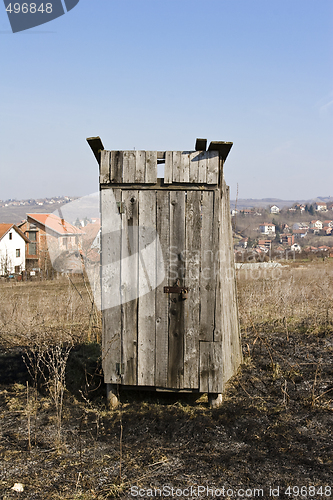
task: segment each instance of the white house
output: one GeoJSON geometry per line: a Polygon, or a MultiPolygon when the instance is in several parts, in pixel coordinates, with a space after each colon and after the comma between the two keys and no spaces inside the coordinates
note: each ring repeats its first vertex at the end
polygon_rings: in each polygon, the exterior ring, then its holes
{"type": "Polygon", "coordinates": [[[26,242],[31,242],[16,225],[1,223],[0,226],[0,275],[4,276],[13,273],[20,273],[25,270],[25,254],[26,242]]]}
{"type": "Polygon", "coordinates": [[[270,223],[263,223],[263,224],[259,226],[259,230],[261,234],[271,235],[275,235],[275,225],[270,223]]]}
{"type": "Polygon", "coordinates": [[[327,205],[328,204],[319,202],[315,204],[315,210],[318,211],[327,211],[327,205]]]}
{"type": "Polygon", "coordinates": [[[311,230],[312,229],[316,229],[318,230],[322,229],[323,225],[321,221],[319,220],[312,220],[309,226],[311,230]]]}
{"type": "Polygon", "coordinates": [[[280,211],[279,207],[278,207],[274,205],[275,206],[271,206],[270,208],[270,212],[274,214],[278,214],[280,211]]]}
{"type": "Polygon", "coordinates": [[[292,244],[290,248],[291,250],[292,251],[297,252],[301,252],[301,246],[297,243],[293,243],[295,244],[292,244]]]}

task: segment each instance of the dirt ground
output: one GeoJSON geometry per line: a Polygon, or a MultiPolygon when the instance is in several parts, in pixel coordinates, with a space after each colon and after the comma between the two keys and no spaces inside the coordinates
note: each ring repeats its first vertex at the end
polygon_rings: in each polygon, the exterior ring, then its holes
{"type": "Polygon", "coordinates": [[[20,362],[23,350],[5,347],[1,353],[2,372],[0,391],[1,422],[0,461],[0,499],[89,499],[170,497],[175,498],[252,498],[311,498],[320,499],[332,497],[333,481],[333,326],[329,317],[322,328],[305,323],[304,319],[291,329],[285,321],[242,322],[242,339],[244,363],[238,373],[228,384],[221,408],[213,410],[208,407],[207,396],[181,396],[126,392],[120,393],[121,405],[116,410],[107,411],[102,384],[97,345],[75,347],[68,362],[67,385],[64,402],[61,441],[57,440],[57,421],[53,403],[43,385],[35,394],[30,382],[27,390],[24,363],[20,362]],[[4,362],[19,367],[12,372],[11,380],[5,379],[4,362]]]}

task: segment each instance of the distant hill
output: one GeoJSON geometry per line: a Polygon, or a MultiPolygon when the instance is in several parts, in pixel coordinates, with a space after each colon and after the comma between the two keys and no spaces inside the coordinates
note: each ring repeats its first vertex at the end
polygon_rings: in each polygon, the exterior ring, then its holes
{"type": "MultiPolygon", "coordinates": [[[[255,207],[260,207],[264,208],[272,205],[276,205],[281,208],[294,205],[295,203],[308,204],[313,204],[318,201],[328,203],[333,201],[333,197],[316,197],[316,198],[304,200],[305,199],[285,200],[275,198],[251,199],[237,199],[237,208],[239,209],[255,207]]],[[[236,200],[230,200],[231,208],[235,208],[236,200]]]]}
{"type": "Polygon", "coordinates": [[[43,206],[31,204],[32,205],[15,206],[11,205],[6,207],[0,207],[0,223],[10,223],[17,224],[26,219],[26,213],[51,213],[65,204],[67,203],[65,202],[54,205],[43,205],[43,206]]]}

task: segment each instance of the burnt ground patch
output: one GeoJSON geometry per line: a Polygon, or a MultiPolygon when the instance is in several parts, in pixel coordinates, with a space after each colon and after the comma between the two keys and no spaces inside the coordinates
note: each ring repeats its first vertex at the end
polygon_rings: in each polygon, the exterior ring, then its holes
{"type": "Polygon", "coordinates": [[[269,487],[308,486],[332,486],[333,452],[332,429],[333,403],[332,358],[333,344],[331,330],[314,332],[301,327],[287,334],[284,329],[262,324],[249,329],[242,335],[244,362],[237,375],[229,381],[221,408],[212,410],[208,407],[206,395],[198,398],[150,393],[122,392],[120,408],[108,412],[99,380],[100,372],[96,346],[87,346],[83,355],[77,347],[73,354],[75,362],[68,364],[68,390],[65,395],[62,425],[62,441],[56,442],[56,423],[54,407],[46,391],[36,392],[21,381],[7,380],[1,386],[0,494],[5,498],[46,499],[79,498],[83,499],[132,498],[130,489],[132,485],[146,489],[167,486],[181,489],[203,485],[212,488],[264,488],[264,498],[269,498],[269,487]],[[23,483],[24,493],[16,493],[12,488],[15,483],[23,483]],[[73,368],[76,364],[81,367],[77,374],[73,368]]]}

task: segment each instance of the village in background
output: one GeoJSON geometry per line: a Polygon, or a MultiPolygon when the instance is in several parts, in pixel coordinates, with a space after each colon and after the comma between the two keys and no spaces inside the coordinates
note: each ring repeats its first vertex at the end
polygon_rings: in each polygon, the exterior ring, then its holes
{"type": "Polygon", "coordinates": [[[300,259],[312,260],[316,257],[324,258],[333,256],[333,199],[328,202],[318,201],[303,203],[293,203],[287,206],[284,202],[262,206],[237,209],[237,203],[231,211],[234,236],[235,262],[241,262],[300,259]]]}
{"type": "MultiPolygon", "coordinates": [[[[52,278],[62,271],[61,265],[56,266],[52,265],[49,253],[50,238],[54,239],[65,257],[74,254],[73,268],[68,267],[68,258],[65,271],[78,272],[78,261],[89,261],[95,263],[99,262],[100,244],[100,219],[87,217],[69,221],[53,214],[60,207],[78,198],[66,196],[33,200],[12,200],[0,201],[0,279],[19,280],[52,278]]],[[[235,262],[262,262],[297,259],[310,260],[317,258],[333,257],[333,202],[330,197],[328,201],[294,202],[288,203],[281,200],[271,203],[266,200],[248,200],[253,206],[246,208],[242,199],[231,203],[231,218],[234,237],[235,262]]]]}

